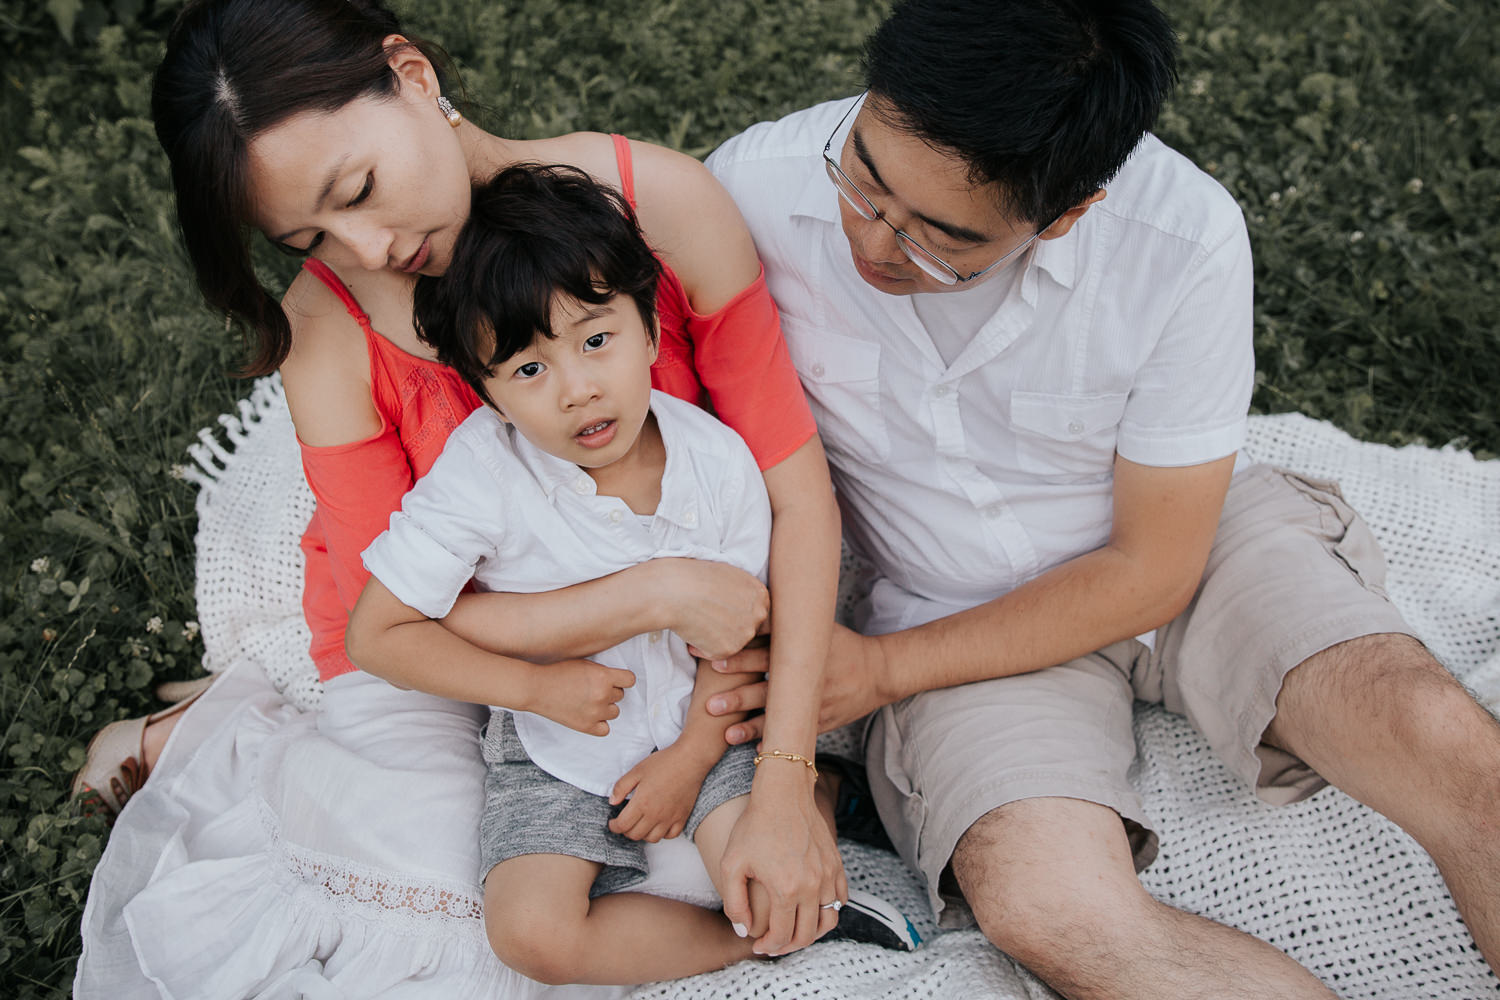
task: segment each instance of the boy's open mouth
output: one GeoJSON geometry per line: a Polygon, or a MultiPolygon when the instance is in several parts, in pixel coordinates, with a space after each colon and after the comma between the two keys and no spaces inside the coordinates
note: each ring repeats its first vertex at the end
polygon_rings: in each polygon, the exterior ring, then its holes
{"type": "Polygon", "coordinates": [[[612,419],[604,419],[586,426],[575,434],[575,440],[585,447],[593,448],[602,447],[612,440],[616,427],[616,422],[612,419]]]}

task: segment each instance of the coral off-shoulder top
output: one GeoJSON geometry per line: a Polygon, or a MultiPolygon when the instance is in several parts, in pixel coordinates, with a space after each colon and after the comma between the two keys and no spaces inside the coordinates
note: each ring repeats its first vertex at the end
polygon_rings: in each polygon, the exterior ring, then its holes
{"type": "MultiPolygon", "coordinates": [[[[409,487],[432,466],[452,430],[482,403],[455,372],[435,362],[410,355],[376,332],[351,292],[326,264],[310,257],[303,266],[336,294],[366,335],[372,397],[382,422],[378,432],[365,440],[334,446],[300,445],[305,474],[317,504],[301,543],[306,562],[303,608],[312,634],[311,655],[324,681],[356,669],[343,652],[347,618],[368,578],[360,553],[385,529],[409,487]]],[[[762,275],[719,310],[707,316],[694,312],[679,278],[667,267],[657,289],[661,344],[652,373],[653,387],[709,408],[745,439],[763,471],[784,460],[812,437],[816,427],[781,335],[779,317],[762,275]]],[[[631,205],[635,205],[630,149],[623,136],[613,136],[623,191],[631,205]]]]}

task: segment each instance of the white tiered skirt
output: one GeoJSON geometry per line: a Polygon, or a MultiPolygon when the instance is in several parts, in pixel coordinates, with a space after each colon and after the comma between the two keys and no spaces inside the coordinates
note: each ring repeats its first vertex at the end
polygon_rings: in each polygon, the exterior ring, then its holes
{"type": "Polygon", "coordinates": [[[286,703],[253,663],[242,663],[226,672],[184,715],[148,783],[123,809],[94,877],[83,921],[83,954],[74,984],[77,998],[348,998],[611,998],[624,994],[618,987],[545,987],[505,967],[494,957],[483,932],[478,844],[484,770],[477,735],[486,710],[392,687],[360,673],[330,682],[319,711],[303,712],[286,703]]]}

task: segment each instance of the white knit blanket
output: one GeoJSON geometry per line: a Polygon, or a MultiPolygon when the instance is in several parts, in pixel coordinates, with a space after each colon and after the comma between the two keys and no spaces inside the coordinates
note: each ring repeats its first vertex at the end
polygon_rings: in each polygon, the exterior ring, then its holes
{"type": "MultiPolygon", "coordinates": [[[[1183,719],[1156,707],[1139,707],[1134,720],[1140,761],[1133,777],[1162,840],[1160,858],[1141,877],[1155,897],[1256,934],[1289,953],[1346,998],[1473,998],[1500,994],[1500,983],[1482,962],[1429,857],[1394,825],[1332,788],[1290,808],[1266,807],[1232,778],[1183,719]]],[[[1388,555],[1390,596],[1437,656],[1491,708],[1500,707],[1500,461],[1481,462],[1455,448],[1394,448],[1357,441],[1327,423],[1287,414],[1252,418],[1247,450],[1253,458],[1340,482],[1345,496],[1367,519],[1388,555]]],[[[315,706],[322,692],[307,653],[308,635],[300,607],[302,559],[297,543],[313,508],[278,381],[264,378],[219,428],[204,429],[183,476],[200,483],[197,595],[209,670],[249,660],[260,667],[289,702],[305,710],[315,706]]],[[[875,889],[912,913],[929,943],[916,954],[901,955],[847,943],[823,945],[772,963],[744,963],[715,974],[641,988],[633,995],[654,998],[1031,998],[1054,995],[970,930],[937,933],[914,876],[893,856],[845,844],[851,882],[875,889]]]]}

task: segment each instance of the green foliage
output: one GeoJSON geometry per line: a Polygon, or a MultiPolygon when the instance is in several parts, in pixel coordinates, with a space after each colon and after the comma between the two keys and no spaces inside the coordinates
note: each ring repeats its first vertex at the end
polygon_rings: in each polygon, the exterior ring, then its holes
{"type": "Polygon", "coordinates": [[[1346,4],[1178,2],[1168,4],[1184,40],[1185,70],[1177,96],[1158,131],[1204,166],[1240,200],[1249,224],[1256,260],[1258,411],[1298,410],[1334,421],[1355,435],[1394,443],[1463,441],[1492,456],[1500,447],[1500,411],[1493,400],[1500,381],[1500,328],[1491,320],[1500,255],[1500,112],[1500,33],[1484,5],[1446,2],[1346,4]]]}
{"type": "MultiPolygon", "coordinates": [[[[192,624],[193,489],[171,475],[195,434],[248,388],[226,375],[242,357],[237,339],[198,302],[177,237],[164,165],[147,118],[148,83],[175,0],[0,0],[0,299],[0,819],[0,996],[66,996],[84,893],[107,832],[100,820],[76,816],[65,804],[67,780],[100,724],[150,710],[154,683],[191,674],[202,651],[192,624]]],[[[1500,345],[1488,312],[1500,292],[1500,212],[1500,25],[1477,4],[1432,0],[1308,3],[1274,0],[1167,0],[1184,39],[1184,81],[1160,128],[1165,138],[1209,169],[1245,207],[1257,256],[1258,409],[1304,409],[1365,437],[1392,442],[1466,439],[1487,455],[1500,450],[1493,386],[1500,385],[1500,345]]],[[[586,128],[619,131],[701,154],[751,122],[857,89],[860,43],[882,13],[878,0],[664,0],[595,4],[580,0],[408,1],[413,33],[442,42],[454,57],[477,115],[503,134],[530,137],[586,128]]],[[[268,285],[286,281],[287,261],[262,255],[268,285]]]]}

